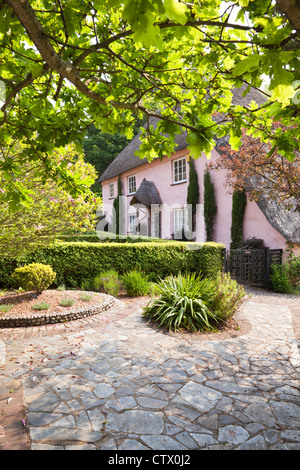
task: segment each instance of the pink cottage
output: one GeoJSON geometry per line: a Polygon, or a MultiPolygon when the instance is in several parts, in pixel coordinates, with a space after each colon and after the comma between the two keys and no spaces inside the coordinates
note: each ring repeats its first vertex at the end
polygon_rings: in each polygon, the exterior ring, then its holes
{"type": "MultiPolygon", "coordinates": [[[[100,177],[103,197],[103,212],[110,231],[114,232],[113,219],[113,202],[118,193],[118,179],[120,178],[122,186],[122,200],[124,211],[124,221],[120,234],[125,235],[135,235],[156,237],[166,239],[176,238],[176,234],[185,229],[189,215],[187,203],[187,192],[189,180],[189,154],[186,141],[186,133],[176,137],[176,150],[171,156],[148,163],[147,158],[139,159],[135,154],[140,145],[139,134],[130,142],[100,177]]],[[[292,244],[295,254],[300,254],[300,213],[293,211],[285,211],[275,203],[271,203],[264,197],[259,202],[247,201],[244,218],[243,229],[243,240],[253,238],[262,239],[266,247],[285,250],[288,242],[292,244]]],[[[229,249],[231,239],[232,197],[226,186],[226,171],[211,171],[210,174],[214,187],[217,209],[214,228],[214,241],[222,243],[229,249]]],[[[214,161],[223,153],[224,141],[216,138],[216,145],[209,160],[203,153],[198,159],[194,159],[194,165],[198,176],[199,190],[199,198],[197,208],[195,231],[192,238],[198,242],[206,242],[206,234],[203,210],[204,202],[204,174],[209,163],[214,161]]],[[[251,101],[262,102],[260,96],[252,92],[245,99],[236,91],[233,102],[241,104],[251,101]]],[[[103,220],[98,229],[104,228],[103,220]]]]}

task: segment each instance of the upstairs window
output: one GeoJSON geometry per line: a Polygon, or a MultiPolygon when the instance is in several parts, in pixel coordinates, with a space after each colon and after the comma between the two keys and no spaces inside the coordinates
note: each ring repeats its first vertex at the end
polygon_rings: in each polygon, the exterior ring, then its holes
{"type": "Polygon", "coordinates": [[[173,183],[177,183],[184,182],[187,180],[186,173],[186,159],[184,158],[180,158],[182,159],[175,160],[173,163],[173,183]]]}
{"type": "Polygon", "coordinates": [[[128,179],[128,194],[134,194],[136,191],[136,180],[135,176],[130,176],[128,179]]]}
{"type": "Polygon", "coordinates": [[[112,198],[114,197],[114,183],[110,183],[109,190],[109,197],[112,198]]]}

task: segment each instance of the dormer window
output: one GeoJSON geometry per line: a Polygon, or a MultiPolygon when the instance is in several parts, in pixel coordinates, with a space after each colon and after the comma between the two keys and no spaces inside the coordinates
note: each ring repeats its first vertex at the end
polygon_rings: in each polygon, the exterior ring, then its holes
{"type": "Polygon", "coordinates": [[[128,194],[132,194],[136,193],[136,180],[135,176],[131,176],[129,177],[128,178],[128,194]]]}
{"type": "Polygon", "coordinates": [[[186,162],[186,158],[180,158],[180,159],[173,161],[173,184],[174,184],[187,181],[186,162]]]}

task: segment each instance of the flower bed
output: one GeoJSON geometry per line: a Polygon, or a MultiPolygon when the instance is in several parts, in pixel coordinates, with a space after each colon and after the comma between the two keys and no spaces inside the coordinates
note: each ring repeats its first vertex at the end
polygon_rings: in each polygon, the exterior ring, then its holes
{"type": "Polygon", "coordinates": [[[47,290],[37,297],[33,292],[19,293],[13,293],[0,297],[0,307],[7,304],[11,307],[6,311],[0,313],[0,328],[9,328],[35,326],[57,323],[61,323],[86,317],[97,314],[110,308],[114,305],[115,301],[114,297],[104,294],[94,293],[96,292],[47,290]],[[66,306],[59,305],[64,300],[72,300],[74,305],[66,306]],[[34,306],[41,305],[46,303],[49,307],[42,310],[35,310],[34,306]],[[81,300],[82,294],[90,294],[91,300],[81,300]]]}

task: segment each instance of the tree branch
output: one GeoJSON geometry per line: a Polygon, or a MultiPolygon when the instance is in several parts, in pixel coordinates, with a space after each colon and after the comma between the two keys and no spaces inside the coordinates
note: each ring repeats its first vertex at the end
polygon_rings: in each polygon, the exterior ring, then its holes
{"type": "MultiPolygon", "coordinates": [[[[82,93],[89,98],[101,104],[106,105],[106,101],[102,96],[88,88],[81,80],[78,72],[72,63],[64,60],[57,54],[52,45],[40,22],[38,20],[31,6],[27,0],[6,0],[6,3],[11,7],[21,23],[26,30],[29,36],[39,51],[44,60],[52,70],[56,71],[60,75],[68,80],[82,93]]],[[[114,107],[124,109],[134,109],[134,106],[129,104],[116,102],[110,102],[114,107]]]]}
{"type": "Polygon", "coordinates": [[[281,11],[287,18],[291,24],[295,29],[297,33],[297,35],[300,35],[300,0],[276,0],[276,3],[278,7],[281,11]]]}

